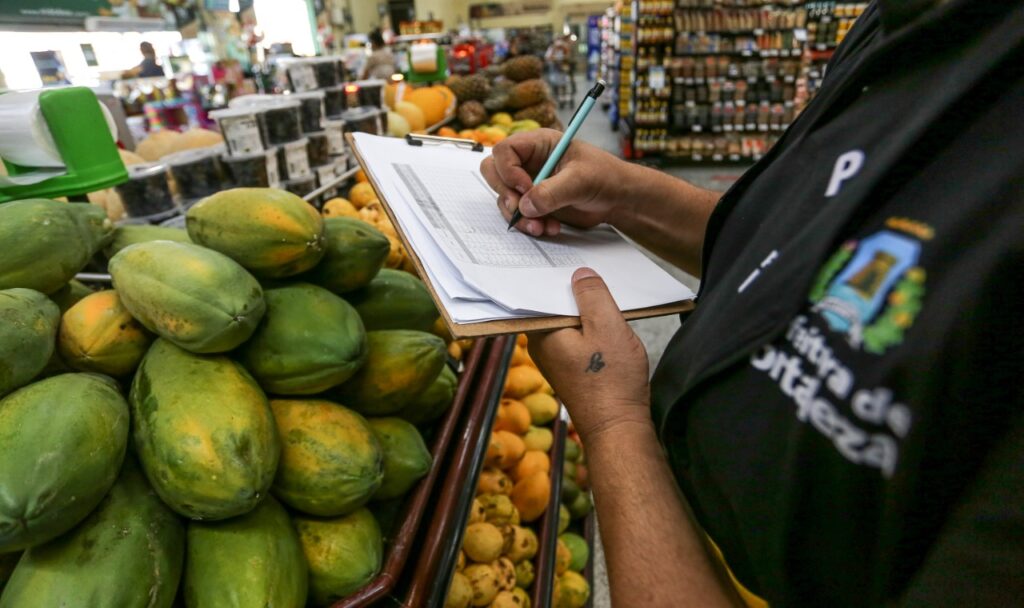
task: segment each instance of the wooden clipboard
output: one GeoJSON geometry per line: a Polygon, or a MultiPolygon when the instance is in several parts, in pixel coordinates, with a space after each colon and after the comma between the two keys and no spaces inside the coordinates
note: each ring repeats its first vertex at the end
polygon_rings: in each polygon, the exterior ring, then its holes
{"type": "MultiPolygon", "coordinates": [[[[436,287],[432,284],[420,258],[404,232],[388,202],[382,195],[382,189],[366,166],[351,133],[346,133],[345,137],[349,148],[362,169],[382,206],[388,216],[419,275],[429,291],[444,321],[454,338],[463,339],[522,333],[542,332],[565,328],[580,327],[580,320],[579,316],[545,316],[499,320],[460,324],[453,321],[438,295],[436,287]]],[[[665,316],[690,311],[694,306],[692,299],[659,306],[623,311],[624,317],[628,320],[665,316]]]]}

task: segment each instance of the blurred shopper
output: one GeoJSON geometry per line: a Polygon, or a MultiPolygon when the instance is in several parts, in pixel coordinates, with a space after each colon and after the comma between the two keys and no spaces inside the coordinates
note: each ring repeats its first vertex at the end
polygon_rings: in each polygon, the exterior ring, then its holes
{"type": "Polygon", "coordinates": [[[364,67],[362,78],[389,79],[396,71],[396,62],[393,53],[386,47],[383,35],[380,29],[376,29],[369,34],[369,39],[371,46],[371,53],[364,67]]]}
{"type": "Polygon", "coordinates": [[[142,63],[122,73],[122,77],[127,78],[161,77],[165,75],[163,68],[157,64],[155,50],[151,43],[144,41],[140,44],[140,51],[143,57],[142,63]]]}
{"type": "Polygon", "coordinates": [[[575,94],[574,69],[575,65],[572,40],[570,36],[566,35],[555,39],[547,49],[544,56],[547,68],[548,80],[560,108],[570,107],[573,103],[573,98],[575,94]]]}

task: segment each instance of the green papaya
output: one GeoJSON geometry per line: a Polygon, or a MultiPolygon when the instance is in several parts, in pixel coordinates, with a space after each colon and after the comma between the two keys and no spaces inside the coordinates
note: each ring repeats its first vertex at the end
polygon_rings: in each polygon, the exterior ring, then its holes
{"type": "Polygon", "coordinates": [[[9,553],[0,553],[0,593],[2,593],[22,554],[22,552],[13,552],[9,553]]]}
{"type": "Polygon", "coordinates": [[[440,373],[425,391],[417,395],[404,407],[399,411],[395,415],[416,425],[425,425],[438,419],[451,407],[457,387],[458,379],[450,366],[444,364],[440,373]]]}
{"type": "Polygon", "coordinates": [[[185,544],[185,529],[182,523],[153,492],[133,459],[128,457],[117,481],[97,508],[80,524],[67,534],[25,552],[0,599],[0,608],[170,608],[175,597],[183,567],[185,544]]]}
{"type": "Polygon", "coordinates": [[[32,289],[13,288],[0,291],[0,348],[0,396],[28,383],[44,369],[53,354],[60,320],[60,312],[58,306],[41,293],[32,289]]]}
{"type": "Polygon", "coordinates": [[[323,519],[297,516],[293,519],[309,569],[309,587],[310,603],[315,606],[328,606],[365,586],[379,573],[382,564],[383,546],[380,528],[373,515],[367,509],[362,508],[346,516],[335,519],[323,519]]]}
{"type": "Polygon", "coordinates": [[[240,364],[224,356],[201,356],[190,353],[163,339],[158,339],[146,354],[135,375],[130,394],[134,446],[147,477],[159,496],[176,512],[194,519],[218,520],[249,512],[267,494],[277,468],[280,452],[277,430],[266,398],[256,383],[240,364]]]}
{"type": "Polygon", "coordinates": [[[129,423],[128,407],[113,381],[106,377],[90,374],[62,374],[24,387],[0,400],[0,552],[9,552],[43,543],[69,530],[85,518],[99,503],[117,478],[126,451],[129,423]]]}
{"type": "Polygon", "coordinates": [[[393,414],[401,410],[431,385],[441,371],[446,359],[445,343],[441,338],[425,332],[409,330],[384,330],[367,332],[367,361],[353,377],[332,391],[339,401],[368,416],[380,416],[393,414]]]}
{"type": "Polygon", "coordinates": [[[366,222],[353,218],[343,217],[325,218],[326,252],[322,261],[303,278],[338,294],[344,294],[368,285],[382,267],[390,250],[390,242],[386,236],[366,222]]]}
{"type": "Polygon", "coordinates": [[[311,284],[296,283],[288,286],[265,290],[264,294],[267,310],[263,320],[250,340],[244,344],[239,353],[241,361],[267,392],[285,395],[304,395],[320,393],[349,379],[364,362],[366,355],[366,336],[361,320],[353,307],[333,293],[311,284]]]}
{"type": "Polygon", "coordinates": [[[44,199],[29,199],[0,204],[0,243],[4,243],[4,251],[0,259],[0,289],[17,287],[33,289],[48,294],[60,289],[84,267],[96,252],[108,243],[112,236],[113,226],[103,209],[95,205],[80,203],[67,203],[44,199]]]}
{"type": "Polygon", "coordinates": [[[187,350],[198,353],[217,353],[233,349],[249,338],[255,330],[265,311],[263,291],[256,279],[237,263],[221,253],[192,244],[166,241],[153,241],[129,246],[110,259],[109,268],[116,289],[125,308],[148,329],[187,350]]]}
{"type": "Polygon", "coordinates": [[[205,198],[188,210],[186,217],[186,227],[191,241],[226,254],[257,276],[273,278],[296,275],[313,268],[325,254],[323,220],[314,207],[295,194],[275,188],[236,188],[221,191],[205,198]]]}
{"type": "Polygon", "coordinates": [[[72,279],[62,287],[48,296],[57,305],[61,313],[65,312],[76,303],[93,292],[91,288],[77,280],[72,279]]]}
{"type": "Polygon", "coordinates": [[[158,240],[166,240],[178,242],[191,242],[186,231],[180,228],[146,225],[125,224],[115,228],[112,239],[109,244],[105,247],[104,252],[108,259],[123,249],[133,244],[158,240]]]}
{"type": "Polygon", "coordinates": [[[371,428],[362,416],[338,404],[317,400],[275,400],[271,404],[282,442],[281,460],[273,486],[274,494],[291,507],[308,514],[331,517],[347,514],[365,504],[379,487],[383,478],[383,457],[380,446],[371,428]]]}
{"type": "Polygon", "coordinates": [[[420,433],[411,423],[396,417],[370,418],[368,422],[382,448],[383,458],[383,482],[373,496],[373,500],[386,500],[403,496],[429,471],[432,463],[432,457],[420,433]]]}
{"type": "Polygon", "coordinates": [[[431,296],[423,282],[408,272],[386,268],[381,270],[366,287],[348,294],[344,297],[357,309],[367,331],[398,329],[418,330],[428,332],[432,329],[439,314],[431,296]]]}
{"type": "Polygon", "coordinates": [[[183,592],[185,604],[191,608],[298,608],[305,606],[308,589],[308,571],[297,533],[283,507],[268,495],[256,508],[244,515],[222,522],[189,522],[187,533],[187,552],[183,592]]]}

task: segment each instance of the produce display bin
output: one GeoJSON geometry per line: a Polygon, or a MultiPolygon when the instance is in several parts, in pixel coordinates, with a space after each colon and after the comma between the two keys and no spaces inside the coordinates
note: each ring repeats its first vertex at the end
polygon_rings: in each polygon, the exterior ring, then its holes
{"type": "Polygon", "coordinates": [[[410,555],[421,524],[430,510],[432,490],[441,474],[448,448],[459,427],[461,415],[472,395],[471,391],[478,374],[485,351],[489,350],[487,340],[478,340],[466,357],[463,370],[460,375],[452,405],[438,424],[431,446],[432,465],[427,474],[407,496],[384,556],[383,565],[379,574],[365,586],[351,595],[333,604],[331,608],[351,608],[370,605],[388,596],[393,590],[401,575],[410,555]]]}
{"type": "Polygon", "coordinates": [[[434,508],[433,517],[420,543],[419,556],[414,568],[409,571],[403,593],[393,599],[394,605],[410,608],[443,606],[449,582],[455,567],[469,510],[474,497],[478,478],[483,466],[493,424],[515,342],[514,336],[502,336],[489,341],[489,351],[478,375],[474,398],[466,412],[466,425],[453,453],[446,478],[432,503],[434,508]]]}
{"type": "Polygon", "coordinates": [[[531,606],[538,608],[549,608],[552,604],[552,591],[555,575],[556,550],[559,534],[558,530],[559,510],[561,502],[561,493],[563,469],[561,464],[564,457],[568,426],[563,408],[553,422],[552,430],[554,439],[550,453],[551,471],[551,492],[547,508],[541,520],[538,535],[539,545],[535,563],[535,577],[531,591],[531,606]]]}
{"type": "Polygon", "coordinates": [[[594,599],[594,571],[595,551],[596,529],[597,524],[596,519],[596,511],[592,509],[590,513],[584,518],[583,527],[583,536],[587,543],[589,554],[589,558],[584,569],[583,575],[589,585],[590,594],[583,608],[592,608],[594,599]]]}

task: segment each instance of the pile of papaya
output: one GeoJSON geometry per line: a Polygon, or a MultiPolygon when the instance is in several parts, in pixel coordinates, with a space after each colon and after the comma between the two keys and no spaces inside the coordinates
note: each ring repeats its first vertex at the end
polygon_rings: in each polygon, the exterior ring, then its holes
{"type": "MultiPolygon", "coordinates": [[[[561,409],[552,389],[527,352],[528,337],[519,333],[515,344],[477,487],[477,495],[472,504],[460,554],[446,600],[446,608],[490,607],[495,608],[531,608],[530,596],[527,592],[535,580],[534,559],[538,550],[538,530],[551,498],[551,451],[554,439],[551,427],[561,409]]],[[[586,542],[579,544],[570,535],[559,538],[552,603],[555,608],[582,608],[589,596],[589,585],[580,573],[587,563],[589,549],[586,542]]],[[[568,517],[563,524],[560,512],[558,532],[567,534],[568,517]]]]}
{"type": "Polygon", "coordinates": [[[423,435],[450,407],[458,380],[449,363],[449,338],[424,284],[411,273],[384,267],[391,247],[387,236],[365,220],[345,217],[326,218],[298,196],[275,189],[233,189],[211,195],[188,210],[185,229],[112,225],[98,206],[34,199],[0,204],[0,371],[0,608],[125,606],[324,606],[355,592],[379,574],[394,508],[433,465],[423,435]],[[73,279],[77,272],[107,256],[112,288],[95,291],[73,279]]]}

